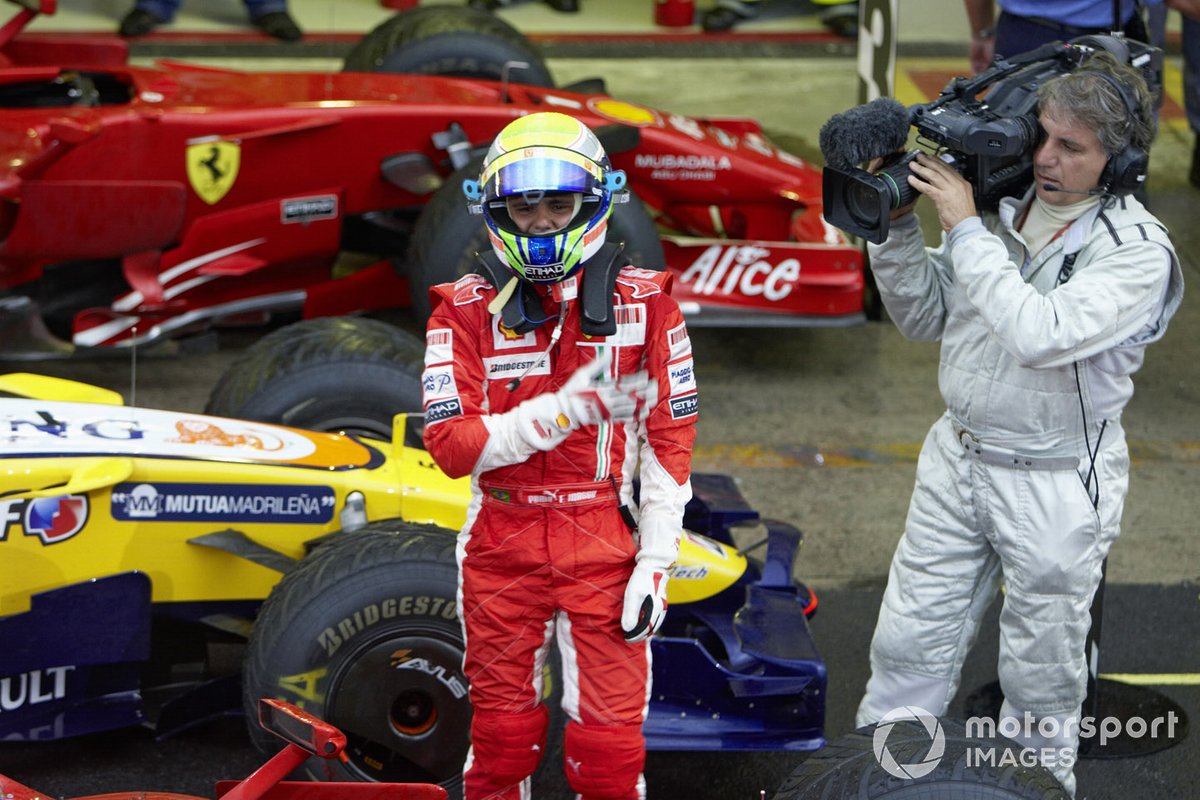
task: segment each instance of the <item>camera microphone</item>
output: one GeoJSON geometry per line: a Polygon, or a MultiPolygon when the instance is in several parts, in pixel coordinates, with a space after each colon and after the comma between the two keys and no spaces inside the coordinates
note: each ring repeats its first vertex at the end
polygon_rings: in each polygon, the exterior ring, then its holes
{"type": "Polygon", "coordinates": [[[819,134],[819,147],[827,164],[838,169],[846,169],[895,152],[906,146],[911,119],[910,111],[895,99],[882,97],[832,116],[821,128],[819,134]]]}
{"type": "Polygon", "coordinates": [[[1040,187],[1045,191],[1052,192],[1076,194],[1090,196],[1099,196],[1106,193],[1105,189],[1097,188],[1085,191],[1068,189],[1056,187],[1050,184],[1044,183],[1040,187]]]}

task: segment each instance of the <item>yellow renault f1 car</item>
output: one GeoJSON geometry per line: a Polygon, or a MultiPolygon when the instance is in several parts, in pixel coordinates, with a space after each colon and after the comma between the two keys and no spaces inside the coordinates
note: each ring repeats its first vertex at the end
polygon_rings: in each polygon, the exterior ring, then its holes
{"type": "MultiPolygon", "coordinates": [[[[244,705],[252,720],[261,697],[282,698],[339,727],[349,738],[343,759],[311,762],[310,773],[319,778],[436,783],[455,789],[467,748],[470,712],[456,605],[455,532],[464,519],[469,483],[447,478],[420,447],[422,419],[390,412],[419,406],[422,344],[409,334],[374,320],[324,318],[281,329],[249,349],[216,386],[206,415],[128,407],[115,392],[24,372],[0,378],[0,740],[54,739],[135,724],[154,725],[161,735],[244,705]]],[[[817,606],[814,594],[791,578],[800,533],[788,524],[760,519],[726,475],[696,475],[681,553],[670,584],[668,619],[653,642],[654,692],[646,730],[649,748],[668,750],[815,750],[823,744],[826,670],[805,621],[817,606]],[[762,564],[734,548],[732,530],[747,524],[764,529],[762,564]]],[[[252,735],[269,749],[271,737],[252,725],[252,735]]]]}

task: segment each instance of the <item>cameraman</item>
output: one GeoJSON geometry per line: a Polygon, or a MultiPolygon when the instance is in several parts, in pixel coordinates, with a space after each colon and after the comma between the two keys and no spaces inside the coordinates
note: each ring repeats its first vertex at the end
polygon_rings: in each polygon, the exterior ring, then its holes
{"type": "Polygon", "coordinates": [[[964,659],[1001,578],[1007,589],[1000,621],[999,678],[1005,697],[1000,716],[1020,724],[1022,744],[1033,748],[1073,796],[1079,710],[1086,691],[1085,639],[1090,625],[1089,611],[1108,549],[1117,536],[1127,487],[1129,458],[1120,418],[1148,343],[1160,339],[1183,294],[1179,262],[1162,224],[1130,195],[1134,182],[1121,167],[1146,150],[1153,138],[1151,96],[1139,73],[1101,52],[1074,71],[1046,82],[1038,91],[1042,137],[1034,155],[1034,183],[1022,197],[1004,198],[996,214],[977,215],[971,185],[942,160],[922,154],[911,166],[909,184],[932,201],[945,234],[940,248],[925,248],[912,205],[896,211],[889,238],[869,252],[884,303],[902,334],[913,340],[941,340],[939,386],[949,409],[930,429],[923,446],[904,534],[896,549],[871,648],[872,673],[856,719],[860,727],[877,721],[894,708],[912,705],[943,715],[956,692],[964,659]]]}

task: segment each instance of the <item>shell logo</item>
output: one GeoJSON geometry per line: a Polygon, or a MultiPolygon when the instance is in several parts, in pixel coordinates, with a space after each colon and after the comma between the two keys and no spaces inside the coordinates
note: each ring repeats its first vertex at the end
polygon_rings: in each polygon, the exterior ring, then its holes
{"type": "Polygon", "coordinates": [[[625,102],[606,98],[589,100],[588,106],[594,113],[612,120],[639,127],[660,124],[658,115],[651,109],[625,102]]]}

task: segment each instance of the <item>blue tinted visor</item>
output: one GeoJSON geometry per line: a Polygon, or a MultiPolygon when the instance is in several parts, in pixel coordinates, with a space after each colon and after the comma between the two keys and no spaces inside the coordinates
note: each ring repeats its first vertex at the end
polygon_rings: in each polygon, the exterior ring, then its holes
{"type": "Polygon", "coordinates": [[[502,166],[488,182],[484,190],[486,197],[495,198],[530,191],[545,191],[578,192],[586,195],[593,194],[600,182],[598,178],[582,166],[553,158],[527,158],[502,166]]]}

